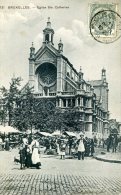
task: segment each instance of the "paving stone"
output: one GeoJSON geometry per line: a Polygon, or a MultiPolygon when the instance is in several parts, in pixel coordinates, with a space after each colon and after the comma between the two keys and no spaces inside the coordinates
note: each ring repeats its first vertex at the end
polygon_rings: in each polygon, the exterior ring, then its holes
{"type": "Polygon", "coordinates": [[[121,180],[118,179],[120,178],[113,178],[109,179],[102,177],[96,177],[78,176],[68,175],[70,176],[64,175],[56,175],[58,176],[52,175],[42,175],[39,174],[35,175],[27,175],[29,176],[23,175],[8,175],[7,178],[5,174],[1,176],[0,185],[1,186],[0,193],[2,195],[30,195],[42,195],[40,194],[47,195],[54,195],[52,194],[66,195],[87,194],[85,195],[92,194],[98,194],[111,195],[115,194],[119,195],[121,192],[121,180]]]}
{"type": "Polygon", "coordinates": [[[98,161],[92,158],[87,158],[83,161],[79,161],[76,159],[66,159],[65,161],[61,161],[58,157],[51,157],[41,158],[42,164],[42,169],[39,170],[35,169],[30,169],[20,170],[19,164],[16,164],[12,161],[16,151],[12,151],[11,153],[1,153],[0,164],[0,195],[120,195],[121,193],[121,175],[120,177],[121,164],[117,164],[109,163],[98,161]]]}

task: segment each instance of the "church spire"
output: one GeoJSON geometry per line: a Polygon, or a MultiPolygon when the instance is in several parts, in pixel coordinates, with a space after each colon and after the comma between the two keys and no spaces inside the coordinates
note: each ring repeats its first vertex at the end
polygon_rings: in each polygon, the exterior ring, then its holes
{"type": "Polygon", "coordinates": [[[47,28],[51,28],[50,16],[49,18],[48,16],[47,27],[47,28]]]}
{"type": "Polygon", "coordinates": [[[46,44],[50,44],[54,45],[53,42],[54,31],[51,26],[50,17],[48,17],[47,25],[45,29],[43,31],[43,43],[46,44]]]}
{"type": "Polygon", "coordinates": [[[32,41],[32,46],[30,48],[30,59],[34,59],[35,51],[34,45],[32,41]]]}
{"type": "Polygon", "coordinates": [[[82,67],[80,65],[79,77],[79,81],[83,80],[83,76],[82,67]]]}
{"type": "Polygon", "coordinates": [[[63,44],[61,39],[60,37],[60,42],[58,44],[58,49],[60,53],[63,53],[63,44]]]}

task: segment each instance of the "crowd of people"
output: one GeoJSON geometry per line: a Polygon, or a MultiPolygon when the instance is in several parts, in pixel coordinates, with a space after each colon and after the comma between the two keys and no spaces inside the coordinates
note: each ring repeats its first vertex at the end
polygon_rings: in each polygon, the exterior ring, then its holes
{"type": "MultiPolygon", "coordinates": [[[[80,145],[83,145],[79,142],[81,142],[82,137],[83,139],[83,144],[84,156],[93,156],[94,152],[94,148],[96,144],[96,140],[94,139],[92,139],[85,137],[85,139],[83,134],[81,134],[79,139],[76,139],[78,138],[73,136],[69,136],[53,137],[45,137],[47,138],[42,137],[39,139],[40,145],[46,146],[45,147],[45,153],[49,154],[50,150],[53,151],[52,150],[56,152],[56,154],[60,155],[61,160],[62,159],[65,159],[65,155],[69,155],[75,157],[79,156],[78,155],[78,151],[81,150],[81,146],[80,145]]],[[[80,160],[79,157],[78,159],[80,160]]]]}
{"type": "Polygon", "coordinates": [[[31,134],[29,135],[25,134],[21,135],[15,135],[17,136],[12,135],[12,137],[8,136],[9,135],[4,136],[0,136],[0,144],[1,150],[4,150],[9,151],[10,147],[10,141],[12,138],[12,143],[16,143],[16,138],[17,140],[17,146],[19,149],[19,159],[15,158],[14,160],[20,163],[20,169],[32,167],[36,167],[38,170],[41,166],[40,157],[41,148],[44,148],[44,153],[47,154],[52,154],[59,155],[61,160],[66,158],[66,156],[67,156],[71,158],[76,158],[79,160],[84,160],[85,157],[89,157],[94,155],[95,151],[95,147],[106,147],[108,153],[112,148],[112,152],[116,152],[119,140],[118,141],[117,135],[109,135],[109,136],[106,140],[102,139],[98,139],[95,137],[92,138],[84,137],[84,134],[81,133],[79,138],[78,138],[74,136],[68,136],[66,135],[49,137],[51,136],[41,136],[37,134],[31,136],[31,134]]]}
{"type": "Polygon", "coordinates": [[[85,156],[93,156],[94,152],[94,141],[93,139],[85,138],[84,137],[83,133],[78,140],[76,137],[60,137],[56,138],[50,137],[39,137],[34,135],[33,137],[25,135],[22,137],[21,138],[21,143],[19,147],[19,154],[20,158],[18,159],[15,157],[14,161],[20,163],[20,169],[24,169],[25,167],[29,168],[31,167],[35,167],[38,169],[39,169],[41,165],[40,158],[40,146],[42,146],[45,148],[44,151],[45,154],[49,154],[50,151],[54,151],[55,154],[60,156],[61,157],[59,158],[64,160],[66,155],[69,155],[74,157],[78,157],[78,160],[82,159],[83,161],[85,156]]]}

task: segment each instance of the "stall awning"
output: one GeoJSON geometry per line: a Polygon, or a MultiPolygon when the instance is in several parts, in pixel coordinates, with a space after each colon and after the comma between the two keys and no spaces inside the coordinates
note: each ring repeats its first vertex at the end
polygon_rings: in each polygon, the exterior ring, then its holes
{"type": "Polygon", "coordinates": [[[37,132],[40,134],[47,137],[48,135],[48,137],[52,137],[52,134],[51,134],[47,132],[37,132]]]}
{"type": "Polygon", "coordinates": [[[61,136],[61,132],[60,131],[56,131],[51,134],[54,136],[61,136]]]}
{"type": "Polygon", "coordinates": [[[69,136],[76,137],[76,134],[72,132],[67,131],[63,133],[67,135],[69,136]]]}
{"type": "Polygon", "coordinates": [[[5,132],[5,134],[12,133],[22,133],[20,131],[10,126],[4,126],[6,127],[2,126],[4,127],[0,127],[0,132],[4,134],[5,132]]]}

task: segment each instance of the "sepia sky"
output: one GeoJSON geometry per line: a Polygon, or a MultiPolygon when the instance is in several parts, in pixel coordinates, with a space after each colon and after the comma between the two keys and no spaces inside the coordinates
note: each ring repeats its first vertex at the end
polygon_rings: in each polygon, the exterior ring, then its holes
{"type": "MultiPolygon", "coordinates": [[[[61,38],[64,45],[64,54],[74,66],[78,72],[81,65],[84,73],[84,80],[95,80],[101,78],[101,69],[104,68],[106,69],[107,80],[109,84],[109,104],[110,118],[115,118],[121,122],[121,38],[114,42],[109,44],[100,43],[93,39],[89,32],[88,17],[89,19],[89,4],[94,1],[82,0],[15,0],[5,0],[7,1],[0,0],[0,6],[4,6],[4,9],[0,8],[0,86],[8,86],[12,76],[21,76],[23,80],[22,85],[23,85],[28,81],[29,65],[28,61],[29,55],[29,49],[33,41],[36,51],[41,47],[43,34],[42,35],[42,31],[46,25],[47,18],[50,17],[51,19],[52,26],[55,32],[54,39],[54,45],[56,48],[60,38],[61,38]],[[8,9],[8,6],[21,6],[21,9],[8,9]],[[23,9],[25,5],[30,7],[30,9],[23,9]],[[59,8],[59,6],[66,7],[70,8],[59,8]],[[49,9],[48,6],[54,7],[49,9]]],[[[121,7],[118,3],[118,9],[120,13],[121,7]]],[[[115,3],[121,1],[115,0],[115,3]]]]}

